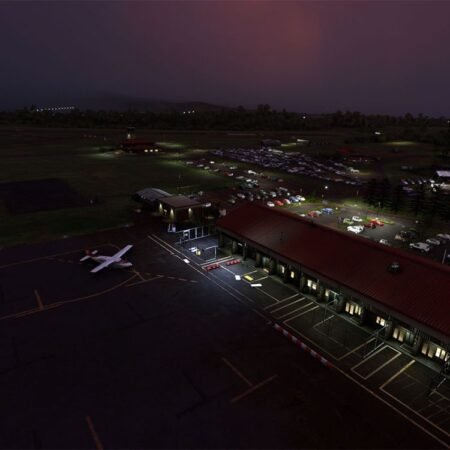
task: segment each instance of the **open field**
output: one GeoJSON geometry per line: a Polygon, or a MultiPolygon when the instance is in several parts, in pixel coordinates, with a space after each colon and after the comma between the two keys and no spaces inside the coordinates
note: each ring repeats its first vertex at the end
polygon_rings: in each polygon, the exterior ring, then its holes
{"type": "MultiPolygon", "coordinates": [[[[325,132],[251,132],[247,133],[231,132],[149,132],[138,130],[138,137],[156,142],[165,150],[157,155],[129,155],[114,151],[125,136],[124,130],[114,130],[2,128],[0,132],[0,161],[2,169],[0,183],[58,178],[65,182],[84,199],[99,199],[95,205],[19,214],[11,214],[0,200],[0,246],[47,239],[124,225],[132,221],[132,211],[137,205],[131,198],[133,192],[146,187],[159,187],[172,193],[187,193],[220,190],[239,184],[235,179],[184,165],[185,160],[207,158],[222,161],[219,157],[209,155],[208,150],[218,148],[241,147],[254,148],[259,146],[261,139],[268,138],[280,139],[285,145],[281,148],[285,151],[298,151],[316,157],[328,158],[343,146],[382,158],[379,164],[359,167],[363,178],[389,176],[397,179],[405,175],[400,168],[402,164],[414,165],[424,175],[429,173],[431,165],[437,157],[432,147],[420,144],[395,142],[383,144],[345,144],[346,139],[361,134],[350,130],[336,130],[325,132]],[[311,140],[309,146],[293,144],[297,137],[311,140]]],[[[320,197],[323,183],[308,177],[267,170],[267,175],[283,177],[286,182],[300,185],[308,195],[320,197]]],[[[352,197],[353,191],[336,185],[334,195],[352,197]]],[[[232,161],[242,169],[254,166],[232,161]]]]}

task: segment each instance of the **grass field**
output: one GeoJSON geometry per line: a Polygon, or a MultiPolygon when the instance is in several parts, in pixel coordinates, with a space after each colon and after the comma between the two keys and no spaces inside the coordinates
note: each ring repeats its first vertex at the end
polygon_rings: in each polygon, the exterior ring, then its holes
{"type": "MultiPolygon", "coordinates": [[[[129,155],[114,151],[125,136],[124,130],[0,128],[0,183],[6,182],[53,178],[61,178],[86,198],[98,197],[100,201],[97,205],[28,214],[10,214],[0,203],[0,246],[47,239],[119,226],[130,222],[136,203],[130,198],[136,191],[146,187],[158,187],[173,193],[189,193],[207,190],[221,189],[239,183],[232,179],[184,165],[185,160],[203,158],[219,159],[208,155],[208,149],[236,147],[258,147],[262,138],[280,138],[285,145],[283,151],[298,151],[318,157],[327,157],[343,146],[350,147],[362,153],[381,157],[381,164],[360,168],[365,178],[388,175],[395,178],[407,176],[400,168],[402,164],[414,165],[423,175],[437,158],[432,146],[405,142],[394,142],[382,144],[344,144],[346,138],[354,132],[347,130],[335,130],[328,132],[251,132],[247,133],[229,132],[154,132],[138,131],[138,137],[156,142],[165,150],[157,155],[129,155]],[[311,140],[309,146],[295,144],[296,137],[311,140]]],[[[300,180],[294,175],[265,171],[270,175],[282,176],[284,180],[304,185],[311,194],[320,196],[323,183],[304,177],[300,180]]],[[[244,167],[242,163],[235,164],[244,167]]]]}

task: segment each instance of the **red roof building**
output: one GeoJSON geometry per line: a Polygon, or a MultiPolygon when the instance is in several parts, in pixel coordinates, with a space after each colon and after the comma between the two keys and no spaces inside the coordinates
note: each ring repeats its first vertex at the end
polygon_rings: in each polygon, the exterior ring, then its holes
{"type": "Polygon", "coordinates": [[[232,238],[246,243],[253,248],[282,262],[296,267],[332,286],[338,286],[346,293],[357,298],[362,298],[364,302],[448,344],[450,340],[450,268],[446,266],[399,249],[392,248],[361,237],[334,230],[288,212],[252,203],[247,203],[237,208],[219,220],[217,226],[219,231],[232,238]],[[390,270],[393,262],[399,263],[399,271],[390,270]]]}

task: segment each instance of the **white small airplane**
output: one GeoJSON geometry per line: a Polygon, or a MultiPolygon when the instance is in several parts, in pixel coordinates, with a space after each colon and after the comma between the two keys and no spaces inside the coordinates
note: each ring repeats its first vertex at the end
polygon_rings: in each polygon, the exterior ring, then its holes
{"type": "Polygon", "coordinates": [[[111,256],[98,255],[98,250],[91,251],[87,250],[86,252],[86,256],[80,259],[80,262],[91,260],[96,262],[101,263],[89,272],[96,273],[105,268],[110,266],[114,268],[127,268],[132,266],[132,263],[121,257],[130,250],[134,246],[130,245],[127,245],[115,254],[111,256]]]}

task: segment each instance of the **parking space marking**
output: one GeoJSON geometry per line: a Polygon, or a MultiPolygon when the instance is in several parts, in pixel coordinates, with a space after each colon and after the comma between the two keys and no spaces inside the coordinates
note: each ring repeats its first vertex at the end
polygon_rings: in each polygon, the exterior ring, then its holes
{"type": "Polygon", "coordinates": [[[364,342],[360,345],[351,350],[339,358],[337,359],[340,360],[341,360],[345,358],[353,353],[371,342],[375,340],[375,339],[373,336],[372,338],[364,342]]]}
{"type": "Polygon", "coordinates": [[[95,443],[97,450],[104,450],[104,448],[100,439],[97,432],[96,431],[91,418],[90,416],[86,416],[86,420],[88,428],[95,443]]]}
{"type": "Polygon", "coordinates": [[[253,387],[253,383],[252,383],[243,375],[241,371],[234,366],[231,362],[226,359],[227,358],[221,357],[222,361],[242,380],[250,387],[253,387]]]}
{"type": "Polygon", "coordinates": [[[42,310],[44,308],[42,300],[40,295],[37,289],[36,290],[35,288],[34,293],[39,309],[42,310]]]}
{"type": "Polygon", "coordinates": [[[353,365],[352,370],[365,363],[375,356],[379,353],[387,348],[391,348],[393,350],[399,352],[386,344],[379,349],[371,354],[370,356],[365,358],[354,366],[353,365]]]}
{"type": "MultiPolygon", "coordinates": [[[[363,376],[353,369],[357,366],[355,366],[351,368],[352,371],[363,379],[366,380],[382,369],[400,356],[402,353],[397,351],[397,354],[392,357],[388,360],[386,361],[377,368],[371,372],[366,376],[363,376]]],[[[364,362],[368,361],[367,360],[366,358],[363,362],[364,362]]],[[[358,365],[361,364],[360,362],[358,365]]]]}
{"type": "Polygon", "coordinates": [[[384,383],[378,388],[382,390],[389,384],[402,373],[415,363],[415,360],[412,360],[408,363],[401,369],[392,376],[384,383]]]}
{"type": "Polygon", "coordinates": [[[335,316],[333,313],[332,315],[331,315],[325,319],[315,324],[313,327],[314,328],[324,323],[335,316]]]}
{"type": "Polygon", "coordinates": [[[253,386],[249,389],[243,393],[235,397],[231,400],[231,403],[235,403],[239,401],[250,394],[259,389],[273,380],[279,375],[275,374],[267,379],[253,386]]]}
{"type": "MultiPolygon", "coordinates": [[[[296,318],[309,313],[319,308],[319,306],[316,306],[312,308],[299,314],[284,321],[284,323],[286,323],[296,318]]],[[[306,305],[303,307],[301,308],[305,308],[314,303],[312,301],[310,304],[306,305]]]]}
{"type": "Polygon", "coordinates": [[[384,383],[379,387],[380,390],[395,401],[399,403],[404,407],[418,416],[435,428],[444,434],[445,436],[450,437],[450,433],[445,430],[437,423],[432,422],[430,419],[419,412],[421,410],[416,410],[407,404],[385,389],[387,385],[391,383],[391,382],[415,363],[415,360],[412,360],[396,373],[392,376],[384,383]]]}
{"type": "Polygon", "coordinates": [[[246,277],[244,276],[250,275],[259,271],[255,270],[252,270],[254,271],[247,272],[241,275],[241,277],[246,277]]]}
{"type": "Polygon", "coordinates": [[[283,303],[301,294],[298,292],[288,297],[281,300],[277,300],[277,304],[276,305],[274,304],[267,306],[264,309],[266,310],[272,308],[273,306],[277,306],[277,307],[283,303]]]}
{"type": "Polygon", "coordinates": [[[281,307],[278,303],[277,308],[272,309],[270,312],[271,314],[275,312],[288,307],[299,302],[301,302],[306,298],[304,297],[300,297],[302,298],[293,301],[289,303],[283,304],[281,307]]]}
{"type": "MultiPolygon", "coordinates": [[[[312,302],[309,303],[300,307],[296,308],[292,311],[286,313],[281,316],[278,316],[276,320],[285,318],[294,314],[294,315],[298,312],[308,307],[314,303],[312,302]]],[[[287,321],[291,319],[286,319],[286,321],[287,321]]]]}

